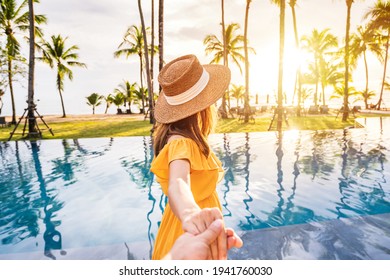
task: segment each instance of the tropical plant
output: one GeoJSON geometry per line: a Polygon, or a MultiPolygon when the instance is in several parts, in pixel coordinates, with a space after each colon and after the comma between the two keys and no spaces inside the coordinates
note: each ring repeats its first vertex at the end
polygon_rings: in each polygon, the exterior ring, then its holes
{"type": "Polygon", "coordinates": [[[107,114],[107,112],[111,104],[113,103],[114,97],[112,94],[108,94],[108,96],[105,96],[104,99],[106,103],[106,107],[104,115],[105,114],[107,114]]]}
{"type": "MultiPolygon", "coordinates": [[[[16,112],[13,86],[14,70],[13,62],[16,60],[23,60],[20,56],[21,45],[16,36],[19,32],[19,34],[29,30],[29,23],[28,0],[24,0],[19,6],[16,0],[0,0],[0,4],[1,8],[0,13],[0,27],[6,37],[7,67],[8,65],[8,83],[10,91],[12,107],[12,119],[11,123],[16,124],[16,112]]],[[[46,17],[42,15],[35,15],[35,21],[38,25],[46,22],[46,17]]],[[[35,31],[38,36],[42,36],[42,31],[36,26],[35,31]]],[[[39,0],[34,0],[34,2],[39,3],[39,0]]]]}
{"type": "Polygon", "coordinates": [[[51,35],[51,42],[44,41],[41,50],[43,55],[39,59],[44,62],[48,64],[52,69],[55,68],[57,73],[56,77],[56,81],[57,87],[60,97],[62,107],[63,115],[62,117],[66,117],[65,107],[62,94],[64,89],[64,80],[66,76],[71,80],[73,80],[73,71],[69,68],[74,66],[81,67],[85,67],[86,69],[86,64],[78,61],[79,57],[78,53],[75,52],[79,49],[77,45],[73,45],[67,48],[66,43],[67,37],[64,38],[60,35],[51,35]]]}
{"type": "MultiPolygon", "coordinates": [[[[334,87],[334,91],[330,97],[330,99],[343,99],[344,101],[345,91],[345,87],[342,82],[334,87]]],[[[349,88],[348,86],[348,96],[354,96],[358,95],[358,93],[354,87],[350,86],[349,88]]]]}
{"type": "Polygon", "coordinates": [[[123,94],[124,93],[119,92],[115,94],[112,99],[112,103],[114,103],[117,107],[117,112],[120,113],[121,113],[120,105],[121,107],[124,103],[125,97],[123,94]]]}
{"type": "MultiPolygon", "coordinates": [[[[223,39],[222,41],[215,35],[207,35],[202,43],[205,45],[205,51],[206,55],[213,54],[213,57],[210,63],[218,63],[222,60],[225,66],[229,66],[229,59],[239,68],[241,75],[242,71],[241,63],[245,61],[245,58],[243,54],[244,50],[244,35],[236,35],[236,34],[240,27],[238,23],[232,23],[227,26],[225,31],[222,35],[223,39]],[[223,41],[223,40],[225,40],[225,45],[223,41]],[[223,58],[226,56],[226,59],[223,58]]],[[[227,117],[226,110],[226,99],[223,95],[222,102],[222,108],[223,112],[222,117],[227,117]]],[[[248,50],[255,54],[255,51],[252,47],[248,47],[248,50]]],[[[228,106],[230,107],[230,103],[228,106]]]]}
{"type": "Polygon", "coordinates": [[[138,84],[134,83],[132,85],[129,81],[125,80],[122,84],[118,85],[120,86],[113,91],[116,93],[122,93],[124,97],[124,103],[126,108],[126,102],[128,105],[130,115],[131,113],[131,106],[135,97],[136,85],[138,84]]]}
{"type": "Polygon", "coordinates": [[[369,91],[363,90],[361,91],[357,91],[356,98],[353,102],[362,101],[365,103],[365,109],[369,109],[369,105],[368,103],[370,99],[376,95],[374,91],[369,91]]]}
{"type": "Polygon", "coordinates": [[[158,46],[159,52],[159,70],[160,72],[162,68],[164,63],[164,56],[163,58],[164,50],[164,38],[163,34],[164,28],[164,0],[159,0],[159,13],[158,11],[159,17],[159,42],[158,46]]]}
{"type": "MultiPolygon", "coordinates": [[[[143,87],[139,86],[138,89],[136,89],[134,93],[136,98],[135,103],[138,103],[136,104],[140,105],[140,100],[144,100],[147,95],[148,95],[148,91],[146,87],[143,87]]],[[[145,107],[146,107],[144,102],[142,102],[140,108],[140,113],[142,114],[146,112],[145,107]]]]}
{"type": "Polygon", "coordinates": [[[279,56],[278,79],[278,93],[277,124],[277,131],[281,131],[282,127],[283,111],[283,76],[284,54],[284,50],[285,28],[285,8],[286,0],[271,0],[271,2],[278,5],[280,9],[279,26],[279,56]]]}
{"type": "MultiPolygon", "coordinates": [[[[144,39],[142,30],[142,26],[138,27],[132,24],[127,30],[123,38],[122,43],[118,46],[118,50],[114,52],[114,57],[126,56],[126,58],[133,55],[137,55],[139,59],[140,67],[139,76],[140,74],[140,83],[141,87],[144,87],[143,77],[144,71],[144,50],[145,52],[144,45],[144,39]]],[[[150,29],[148,26],[145,30],[147,35],[151,34],[150,33],[150,29]]],[[[145,98],[143,96],[142,102],[144,108],[145,106],[145,98]]],[[[155,51],[159,50],[156,46],[155,51]]],[[[150,51],[150,48],[147,49],[150,51]]]]}
{"type": "Polygon", "coordinates": [[[365,18],[370,18],[369,28],[372,29],[377,30],[384,33],[383,37],[385,41],[385,53],[383,61],[384,62],[384,66],[380,96],[376,106],[379,111],[383,98],[383,94],[385,86],[386,78],[387,65],[389,53],[390,35],[390,1],[386,1],[378,0],[372,8],[366,13],[365,18]]]}
{"type": "Polygon", "coordinates": [[[333,48],[336,48],[338,44],[336,36],[332,35],[329,31],[331,30],[327,29],[320,31],[314,28],[310,35],[306,35],[302,36],[301,41],[301,47],[308,52],[313,54],[313,60],[312,69],[314,73],[315,79],[315,84],[314,105],[318,106],[318,87],[321,80],[321,64],[324,65],[326,60],[325,56],[330,54],[333,48]]]}
{"type": "MultiPolygon", "coordinates": [[[[146,28],[145,26],[143,13],[142,10],[141,0],[138,0],[138,5],[140,16],[142,28],[142,32],[144,40],[144,54],[146,69],[147,85],[149,97],[149,109],[150,123],[153,124],[154,122],[154,117],[153,100],[154,100],[153,96],[154,92],[152,86],[152,80],[150,70],[149,57],[146,28]]],[[[150,50],[153,51],[155,50],[150,50]]]]}
{"type": "Polygon", "coordinates": [[[236,99],[236,106],[238,109],[240,101],[245,97],[245,89],[243,85],[239,85],[233,84],[230,90],[230,95],[231,97],[236,99]]]}
{"type": "Polygon", "coordinates": [[[104,96],[97,93],[92,93],[92,94],[87,97],[86,96],[87,101],[87,105],[91,106],[92,108],[93,114],[95,114],[95,109],[96,107],[101,105],[104,98],[104,96]]]}
{"type": "Polygon", "coordinates": [[[375,54],[381,61],[382,57],[380,42],[380,34],[375,29],[369,28],[366,26],[360,26],[357,28],[357,32],[351,35],[351,64],[356,67],[358,59],[363,56],[365,71],[366,84],[365,89],[362,93],[369,93],[369,75],[367,59],[367,52],[368,50],[375,54]]]}

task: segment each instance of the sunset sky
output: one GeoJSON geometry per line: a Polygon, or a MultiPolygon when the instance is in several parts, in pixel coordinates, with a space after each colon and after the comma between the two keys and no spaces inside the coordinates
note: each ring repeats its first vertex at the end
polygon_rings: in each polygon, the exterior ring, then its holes
{"type": "MultiPolygon", "coordinates": [[[[36,13],[45,14],[49,22],[44,28],[46,40],[53,34],[60,34],[64,37],[68,36],[68,46],[75,44],[79,46],[80,61],[87,64],[88,69],[74,69],[74,81],[65,80],[64,98],[67,114],[88,114],[93,111],[86,103],[85,97],[94,92],[107,96],[124,80],[139,82],[139,62],[137,56],[117,59],[113,55],[121,41],[128,26],[140,24],[137,0],[113,0],[109,1],[81,0],[42,0],[35,7],[36,13]]],[[[165,0],[165,61],[167,62],[178,56],[190,53],[196,54],[204,65],[210,62],[211,56],[205,57],[203,40],[207,34],[215,34],[220,37],[220,25],[221,19],[220,0],[201,0],[193,1],[165,0]]],[[[279,9],[268,1],[252,0],[249,17],[249,45],[255,49],[257,54],[250,57],[251,68],[250,77],[250,91],[253,95],[258,93],[261,101],[268,94],[273,97],[277,87],[277,75],[279,40],[279,9]]],[[[332,33],[338,37],[341,46],[345,31],[346,6],[344,0],[300,0],[296,9],[299,35],[309,34],[314,28],[321,30],[329,27],[332,33]]],[[[36,65],[36,96],[39,112],[43,114],[61,114],[61,105],[55,82],[55,72],[46,65],[39,62],[36,65]]],[[[299,59],[294,50],[291,10],[287,4],[286,13],[285,89],[287,96],[291,98],[295,76],[295,64],[299,59]]],[[[245,0],[225,0],[225,24],[234,22],[241,24],[240,34],[244,33],[245,0]]],[[[374,0],[356,1],[352,8],[351,32],[354,32],[368,8],[373,6],[374,0]]],[[[370,89],[379,92],[382,67],[375,57],[370,57],[370,89]]],[[[17,85],[15,90],[17,114],[22,115],[27,94],[27,81],[23,81],[25,88],[17,85]]],[[[362,65],[360,64],[354,75],[354,86],[358,89],[363,89],[364,77],[362,65]]],[[[236,84],[244,84],[244,79],[235,66],[231,65],[233,75],[232,82],[236,84]]],[[[2,115],[11,115],[11,110],[9,92],[7,88],[2,115]]],[[[150,27],[150,1],[143,1],[146,24],[150,27]]],[[[104,113],[104,105],[97,108],[97,113],[104,113]]],[[[114,104],[108,113],[116,112],[114,104]]],[[[156,0],[156,11],[156,26],[158,2],[156,0]]]]}

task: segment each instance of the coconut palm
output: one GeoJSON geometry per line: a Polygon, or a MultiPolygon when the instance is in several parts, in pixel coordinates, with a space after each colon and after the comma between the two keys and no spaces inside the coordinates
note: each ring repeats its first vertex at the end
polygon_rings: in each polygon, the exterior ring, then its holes
{"type": "Polygon", "coordinates": [[[105,96],[104,99],[106,103],[106,107],[104,115],[105,114],[107,114],[107,112],[111,104],[113,103],[114,97],[112,94],[108,94],[108,96],[105,96]]]}
{"type": "Polygon", "coordinates": [[[237,107],[238,109],[240,101],[245,97],[245,87],[243,85],[239,85],[233,84],[230,90],[230,96],[236,99],[237,104],[236,108],[237,107]]]}
{"type": "MultiPolygon", "coordinates": [[[[332,95],[331,94],[330,99],[344,99],[345,93],[345,87],[343,84],[339,84],[334,87],[334,91],[332,95]]],[[[350,86],[348,89],[348,96],[356,96],[358,93],[354,87],[350,86]]]]}
{"type": "Polygon", "coordinates": [[[123,94],[124,93],[119,92],[115,94],[112,99],[112,103],[114,103],[117,107],[117,113],[121,113],[120,105],[121,107],[124,103],[125,97],[123,94]]]}
{"type": "Polygon", "coordinates": [[[349,70],[350,56],[350,25],[351,13],[352,5],[354,2],[354,0],[345,0],[345,2],[347,7],[347,11],[346,30],[345,37],[344,58],[345,73],[344,82],[345,83],[344,90],[343,115],[342,120],[343,122],[347,121],[349,113],[349,107],[348,109],[349,99],[349,90],[348,86],[349,80],[349,74],[350,68],[349,70]]]}
{"type": "Polygon", "coordinates": [[[325,106],[326,104],[326,98],[325,89],[330,85],[334,86],[342,81],[344,75],[342,67],[343,67],[343,63],[341,63],[336,59],[332,58],[328,61],[321,60],[320,63],[320,70],[319,68],[320,76],[320,81],[322,90],[321,94],[320,99],[322,99],[322,105],[325,106]]]}
{"type": "Polygon", "coordinates": [[[93,111],[93,114],[95,114],[95,109],[96,107],[101,105],[104,98],[104,96],[97,93],[92,93],[92,94],[87,97],[86,96],[87,101],[87,105],[91,106],[93,111]]]}
{"type": "Polygon", "coordinates": [[[250,107],[249,106],[249,65],[248,42],[248,29],[249,11],[251,0],[247,0],[246,3],[245,16],[244,37],[244,44],[245,72],[245,88],[244,109],[244,122],[247,123],[249,122],[250,107]]]}
{"type": "Polygon", "coordinates": [[[320,71],[321,63],[324,63],[326,61],[325,56],[330,53],[331,49],[338,47],[337,37],[330,33],[330,29],[326,29],[319,31],[314,28],[310,35],[306,35],[302,36],[301,41],[301,48],[313,54],[314,64],[313,63],[314,68],[313,69],[315,76],[315,84],[314,105],[317,106],[318,104],[318,88],[320,81],[321,76],[320,75],[320,71]]]}
{"type": "MultiPolygon", "coordinates": [[[[205,51],[206,55],[213,54],[213,57],[210,63],[218,63],[222,60],[225,66],[229,66],[229,59],[239,68],[241,75],[242,71],[241,63],[245,61],[245,58],[243,54],[244,48],[244,37],[241,35],[236,35],[236,34],[240,27],[238,23],[232,23],[227,26],[225,31],[223,35],[222,35],[225,40],[225,44],[215,35],[207,35],[203,42],[205,46],[205,51]],[[226,61],[224,58],[226,52],[226,61]]],[[[222,117],[227,117],[226,110],[226,99],[223,95],[222,102],[222,117]]],[[[248,46],[248,50],[255,54],[255,49],[248,46]]]]}
{"type": "MultiPolygon", "coordinates": [[[[299,38],[297,24],[295,7],[297,3],[297,0],[291,0],[287,3],[290,5],[292,14],[294,32],[295,42],[295,46],[298,51],[300,49],[299,44],[299,38]]],[[[298,94],[298,98],[297,115],[300,116],[301,109],[300,108],[301,100],[301,96],[302,76],[300,66],[298,66],[297,73],[298,94]]],[[[281,2],[280,0],[271,0],[271,2],[279,6],[280,6],[281,2]]]]}
{"type": "Polygon", "coordinates": [[[120,86],[113,91],[116,93],[122,93],[125,99],[124,100],[125,107],[126,107],[126,103],[128,103],[129,113],[131,114],[131,106],[133,102],[136,89],[136,83],[131,84],[129,81],[125,80],[122,84],[118,85],[120,86]]]}
{"type": "Polygon", "coordinates": [[[284,0],[271,0],[272,3],[277,4],[280,8],[279,26],[280,30],[279,34],[280,38],[279,43],[279,57],[278,80],[278,106],[277,110],[278,114],[277,123],[277,131],[281,131],[282,127],[283,109],[283,103],[282,105],[283,99],[283,72],[284,50],[285,28],[285,7],[286,1],[284,0]]]}
{"type": "Polygon", "coordinates": [[[163,59],[164,49],[163,45],[164,39],[163,33],[164,29],[164,0],[159,0],[159,42],[158,46],[159,52],[159,70],[160,72],[162,68],[164,63],[164,57],[163,59]]]}
{"type": "Polygon", "coordinates": [[[354,101],[355,102],[360,101],[364,101],[365,105],[365,109],[369,109],[369,105],[368,104],[369,100],[376,95],[374,91],[369,91],[364,90],[360,91],[357,91],[356,98],[354,101]]]}
{"type": "MultiPolygon", "coordinates": [[[[374,54],[381,59],[382,57],[381,49],[379,40],[380,34],[375,29],[369,28],[366,26],[360,26],[357,28],[357,32],[351,35],[351,62],[356,65],[358,60],[362,55],[364,60],[365,72],[366,83],[365,90],[361,93],[369,93],[369,88],[368,84],[369,80],[369,75],[367,59],[367,50],[371,51],[374,54]]],[[[367,109],[367,102],[366,107],[367,109]]]]}
{"type": "Polygon", "coordinates": [[[78,53],[75,52],[79,49],[77,45],[73,45],[67,48],[66,43],[67,37],[64,38],[60,35],[51,35],[51,42],[44,41],[42,45],[42,49],[43,56],[39,59],[48,64],[52,69],[55,68],[57,72],[56,79],[57,88],[59,93],[62,107],[63,115],[62,117],[66,117],[65,107],[62,94],[64,89],[64,80],[66,76],[71,80],[73,80],[73,71],[69,68],[74,66],[81,67],[85,67],[86,69],[86,64],[78,61],[79,57],[78,53]]]}
{"type": "MultiPolygon", "coordinates": [[[[146,87],[144,87],[138,86],[138,90],[137,88],[134,93],[136,98],[134,102],[139,104],[140,99],[141,100],[144,100],[147,95],[148,95],[148,91],[146,87]]],[[[141,103],[140,113],[145,113],[145,107],[146,107],[144,102],[141,103]]]]}
{"type": "Polygon", "coordinates": [[[389,54],[390,34],[390,1],[386,1],[378,0],[374,6],[374,7],[370,8],[368,12],[366,13],[365,18],[370,18],[370,26],[369,28],[373,29],[378,30],[384,33],[384,38],[386,42],[384,45],[385,47],[384,66],[382,82],[381,90],[379,99],[376,106],[379,111],[383,99],[383,95],[386,79],[387,63],[389,54]]]}
{"type": "Polygon", "coordinates": [[[141,0],[138,0],[138,5],[140,16],[142,28],[142,32],[144,41],[144,54],[146,70],[147,85],[149,96],[149,109],[150,123],[153,124],[154,122],[154,117],[153,100],[154,100],[153,96],[154,92],[152,86],[152,80],[150,71],[149,56],[147,38],[146,28],[145,26],[143,13],[142,9],[141,0]]]}
{"type": "MultiPolygon", "coordinates": [[[[13,86],[14,70],[13,61],[20,59],[20,54],[21,46],[16,35],[29,30],[29,23],[28,0],[24,0],[19,6],[16,0],[0,0],[0,27],[3,31],[6,37],[7,67],[8,65],[8,83],[10,91],[12,107],[12,119],[11,123],[16,124],[16,112],[13,86]]],[[[46,22],[46,17],[42,15],[35,15],[35,21],[38,25],[46,22]]],[[[42,31],[36,26],[35,31],[38,36],[42,35],[42,31]]],[[[33,1],[39,3],[39,1],[35,0],[33,1]]]]}

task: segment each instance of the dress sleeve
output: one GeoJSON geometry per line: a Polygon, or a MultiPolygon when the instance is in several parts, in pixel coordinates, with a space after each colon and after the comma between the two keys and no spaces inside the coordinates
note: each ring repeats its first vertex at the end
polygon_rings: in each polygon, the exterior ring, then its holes
{"type": "Polygon", "coordinates": [[[160,183],[164,193],[167,193],[168,182],[169,178],[169,165],[172,161],[181,159],[188,160],[190,164],[190,173],[193,173],[195,171],[202,171],[219,170],[221,167],[219,160],[212,156],[206,157],[201,151],[196,143],[192,139],[186,138],[180,138],[174,140],[170,142],[162,149],[157,157],[153,161],[151,165],[151,171],[157,176],[157,180],[160,183]]]}

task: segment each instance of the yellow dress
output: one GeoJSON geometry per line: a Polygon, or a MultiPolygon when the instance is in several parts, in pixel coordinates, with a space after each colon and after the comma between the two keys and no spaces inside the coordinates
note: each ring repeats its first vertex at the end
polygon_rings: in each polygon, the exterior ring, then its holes
{"type": "MultiPolygon", "coordinates": [[[[186,138],[178,138],[166,144],[160,152],[158,156],[154,158],[151,164],[151,170],[156,176],[157,181],[159,182],[165,195],[168,195],[169,167],[169,163],[174,160],[181,159],[187,159],[190,163],[190,172],[191,190],[195,200],[200,208],[221,207],[216,190],[216,184],[222,179],[223,175],[222,164],[212,151],[207,159],[196,143],[192,139],[186,138]]],[[[162,259],[169,251],[178,237],[183,234],[182,225],[180,221],[172,211],[168,202],[165,209],[157,235],[152,256],[154,260],[162,259]]]]}

